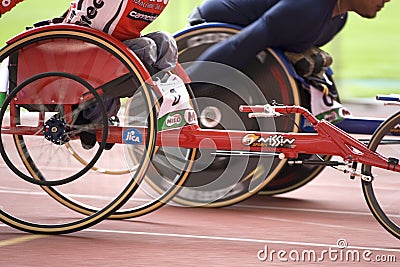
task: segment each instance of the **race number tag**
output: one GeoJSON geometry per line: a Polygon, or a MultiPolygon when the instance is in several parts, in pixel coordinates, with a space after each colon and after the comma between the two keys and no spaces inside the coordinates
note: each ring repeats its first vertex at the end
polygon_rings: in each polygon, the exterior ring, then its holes
{"type": "Polygon", "coordinates": [[[197,124],[197,117],[195,112],[193,108],[190,103],[190,97],[182,80],[178,76],[171,74],[166,81],[157,80],[156,84],[162,92],[163,98],[158,117],[158,129],[161,130],[182,127],[186,125],[197,124]]]}

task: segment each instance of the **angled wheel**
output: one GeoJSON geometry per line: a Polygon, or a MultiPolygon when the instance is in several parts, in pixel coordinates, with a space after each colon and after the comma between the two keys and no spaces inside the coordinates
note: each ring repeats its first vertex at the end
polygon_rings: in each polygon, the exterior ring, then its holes
{"type": "MultiPolygon", "coordinates": [[[[297,81],[292,79],[287,71],[287,62],[280,60],[283,56],[280,51],[266,50],[258,55],[251,65],[246,69],[245,74],[249,76],[256,84],[263,97],[259,98],[271,102],[274,100],[279,103],[290,105],[300,105],[309,108],[309,97],[306,91],[301,88],[297,81]]],[[[264,195],[273,195],[285,193],[300,188],[316,177],[324,168],[323,166],[291,166],[282,161],[275,159],[273,163],[272,167],[269,171],[262,168],[253,166],[249,163],[249,170],[253,169],[255,174],[259,176],[263,176],[267,175],[264,187],[260,189],[258,193],[264,195]],[[284,165],[276,167],[277,161],[284,165]]],[[[195,60],[205,49],[218,42],[225,40],[240,30],[240,27],[227,24],[216,23],[214,24],[201,24],[183,31],[175,36],[178,42],[180,53],[180,62],[187,62],[195,60]]],[[[214,85],[214,89],[198,88],[194,93],[197,98],[207,96],[211,98],[215,98],[227,104],[235,111],[237,106],[244,103],[229,95],[225,90],[216,90],[214,85]]],[[[275,125],[277,131],[297,132],[300,119],[299,117],[290,117],[292,118],[277,119],[275,125]]],[[[213,117],[218,117],[221,112],[209,105],[205,104],[203,111],[203,117],[212,117],[203,121],[202,126],[207,128],[213,125],[213,117]]],[[[265,127],[266,123],[260,128],[254,125],[252,127],[248,119],[240,115],[242,120],[246,121],[246,129],[260,129],[269,131],[272,127],[265,127]]],[[[323,155],[319,156],[315,155],[300,155],[301,157],[316,160],[327,160],[330,158],[323,155]]],[[[226,166],[222,166],[219,170],[220,174],[226,166]]],[[[218,165],[214,163],[215,170],[218,171],[218,165]]],[[[245,173],[253,173],[247,170],[245,173]]],[[[210,167],[208,171],[213,170],[210,167]]]]}
{"type": "MultiPolygon", "coordinates": [[[[251,130],[295,132],[300,121],[300,116],[277,118],[272,121],[267,119],[253,120],[248,119],[246,114],[241,114],[238,110],[239,106],[244,104],[251,105],[271,103],[274,99],[277,103],[292,105],[300,105],[301,101],[296,83],[289,73],[277,53],[272,50],[266,50],[258,55],[245,71],[245,75],[239,74],[238,79],[226,86],[204,82],[202,77],[191,77],[193,82],[192,86],[196,102],[199,106],[200,124],[201,128],[240,130],[251,130]],[[239,89],[231,89],[236,84],[250,84],[243,80],[247,78],[253,82],[252,87],[243,87],[239,89]]],[[[196,173],[192,171],[184,187],[174,200],[184,205],[197,206],[220,207],[235,204],[266,188],[270,182],[279,177],[280,173],[286,165],[286,161],[277,159],[276,155],[257,155],[245,156],[229,155],[229,153],[219,153],[215,151],[201,151],[193,168],[202,171],[196,173]]],[[[190,28],[176,35],[179,52],[179,60],[183,66],[186,62],[190,71],[190,62],[195,61],[202,52],[214,44],[224,40],[237,33],[239,28],[224,24],[210,25],[205,24],[190,28]]],[[[232,75],[220,75],[232,79],[232,75]]]]}
{"type": "MultiPolygon", "coordinates": [[[[108,217],[115,219],[125,219],[140,216],[151,212],[163,206],[180,188],[187,176],[191,164],[191,160],[195,154],[195,149],[180,149],[178,154],[170,149],[166,153],[165,148],[157,148],[152,158],[152,162],[144,183],[140,185],[134,196],[130,198],[126,204],[108,217]],[[154,171],[156,165],[159,169],[161,164],[165,170],[166,166],[170,170],[162,175],[154,171]],[[166,187],[155,189],[148,185],[162,182],[166,187]],[[169,163],[172,156],[175,165],[179,163],[179,167],[171,168],[169,163]]],[[[122,99],[122,106],[118,115],[120,122],[119,126],[131,129],[147,127],[149,123],[149,119],[157,114],[159,105],[157,100],[160,98],[151,87],[140,74],[140,70],[133,69],[131,73],[132,78],[128,79],[126,73],[122,72],[121,77],[117,76],[103,87],[124,94],[130,95],[129,91],[134,91],[133,95],[126,99],[122,99]],[[150,111],[147,93],[151,95],[156,104],[150,111]]],[[[146,146],[115,144],[110,151],[106,151],[104,157],[100,157],[91,169],[100,175],[106,181],[127,179],[138,171],[143,155],[146,151],[146,146]],[[115,158],[120,157],[124,160],[109,160],[110,153],[115,158]],[[104,174],[113,175],[108,178],[104,174]]],[[[56,200],[75,211],[88,215],[96,212],[97,208],[89,203],[72,198],[59,189],[53,188],[45,188],[47,192],[56,200]]],[[[64,145],[73,158],[83,166],[88,165],[91,154],[84,150],[79,142],[69,142],[64,145]]],[[[121,60],[114,49],[106,50],[106,55],[112,59],[117,59],[115,68],[120,69],[128,63],[121,60]]],[[[96,42],[89,39],[84,42],[92,42],[96,46],[101,46],[96,42]]],[[[76,38],[74,35],[68,38],[76,38]]]]}
{"type": "Polygon", "coordinates": [[[373,215],[384,228],[397,238],[400,238],[400,211],[398,203],[399,195],[396,188],[400,188],[400,174],[391,170],[395,165],[399,165],[400,155],[400,113],[397,113],[386,120],[375,132],[372,137],[368,146],[370,150],[375,151],[388,158],[391,158],[392,165],[388,166],[388,170],[373,167],[366,165],[362,165],[362,173],[373,177],[373,181],[366,181],[362,180],[362,189],[367,203],[373,215]]]}
{"type": "Polygon", "coordinates": [[[141,87],[143,106],[148,112],[145,122],[140,123],[146,127],[146,134],[138,128],[136,133],[140,140],[134,144],[137,151],[137,164],[134,171],[127,175],[116,177],[94,171],[90,168],[106,157],[116,165],[123,161],[123,153],[111,155],[103,152],[107,137],[112,131],[108,124],[107,112],[104,100],[97,92],[112,93],[116,96],[133,95],[135,91],[144,81],[137,66],[138,62],[132,56],[123,46],[116,44],[106,35],[93,30],[81,27],[60,25],[40,28],[23,34],[0,51],[0,61],[10,58],[10,88],[9,95],[1,109],[0,118],[2,123],[0,149],[2,156],[10,168],[3,177],[1,186],[4,190],[0,198],[1,207],[0,220],[14,228],[33,233],[57,234],[73,232],[92,226],[112,214],[131,198],[145,175],[154,151],[156,134],[156,114],[153,108],[155,102],[148,87],[141,87]],[[79,121],[79,113],[95,105],[101,118],[95,124],[79,121]],[[95,131],[99,135],[92,149],[84,149],[79,138],[82,131],[95,131]],[[87,159],[87,165],[77,161],[67,149],[66,144],[74,147],[87,159]],[[117,91],[110,91],[111,88],[122,89],[117,91]]]}

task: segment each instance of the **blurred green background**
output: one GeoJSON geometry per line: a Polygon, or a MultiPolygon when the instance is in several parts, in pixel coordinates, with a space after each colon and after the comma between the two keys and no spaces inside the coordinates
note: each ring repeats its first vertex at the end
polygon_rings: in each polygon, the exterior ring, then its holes
{"type": "MultiPolygon", "coordinates": [[[[400,52],[396,50],[400,48],[400,1],[390,1],[374,20],[364,19],[354,14],[350,15],[345,29],[328,45],[324,49],[334,57],[334,65],[335,79],[339,87],[340,94],[343,100],[361,98],[372,98],[378,93],[400,93],[400,52]]],[[[70,0],[53,0],[49,1],[39,0],[25,0],[11,11],[0,18],[0,38],[1,46],[5,45],[6,40],[23,31],[25,27],[31,25],[35,22],[61,15],[68,7],[70,0]]],[[[170,4],[164,12],[144,33],[156,30],[165,30],[173,33],[182,29],[186,26],[186,17],[194,7],[202,2],[202,0],[170,0],[170,4]]]]}

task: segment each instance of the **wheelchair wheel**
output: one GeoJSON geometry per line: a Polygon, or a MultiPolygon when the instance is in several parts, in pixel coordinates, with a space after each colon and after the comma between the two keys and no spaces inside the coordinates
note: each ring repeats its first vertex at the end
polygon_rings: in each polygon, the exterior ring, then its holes
{"type": "MultiPolygon", "coordinates": [[[[366,181],[362,180],[362,189],[367,203],[373,215],[384,228],[397,238],[400,238],[400,216],[398,201],[397,203],[398,195],[397,188],[400,187],[399,177],[399,173],[391,170],[389,165],[387,170],[373,167],[366,165],[362,165],[362,173],[373,177],[373,181],[366,181]]],[[[400,150],[400,112],[392,116],[380,125],[373,135],[368,146],[370,150],[375,151],[388,158],[392,158],[393,163],[394,165],[398,164],[400,150]]]]}
{"type": "MultiPolygon", "coordinates": [[[[247,114],[239,114],[238,107],[243,104],[252,105],[270,103],[274,100],[278,103],[290,105],[300,105],[301,101],[296,83],[289,73],[278,55],[272,50],[266,50],[258,55],[244,72],[256,85],[254,91],[248,89],[244,98],[229,88],[201,83],[197,85],[195,80],[192,86],[195,100],[199,108],[200,120],[200,126],[204,128],[238,130],[254,130],[286,132],[296,132],[301,117],[296,115],[274,119],[272,123],[268,119],[252,120],[246,118],[247,114]],[[244,128],[238,128],[239,123],[244,128]]],[[[253,155],[246,157],[219,153],[215,151],[204,151],[196,157],[202,159],[206,153],[216,155],[205,163],[201,159],[195,162],[193,169],[202,169],[201,173],[192,171],[184,187],[174,199],[178,203],[191,206],[221,207],[234,204],[247,198],[261,190],[265,190],[270,182],[279,178],[280,172],[286,167],[286,160],[280,160],[276,157],[271,158],[266,155],[259,156],[253,155]],[[240,175],[239,179],[234,179],[233,175],[240,175]],[[209,188],[207,184],[213,184],[209,188]]],[[[214,44],[224,40],[238,32],[237,28],[224,25],[206,25],[197,26],[184,31],[176,36],[179,51],[179,60],[184,67],[186,62],[194,62],[202,52],[214,44]]]]}
{"type": "MultiPolygon", "coordinates": [[[[191,166],[191,160],[195,154],[196,149],[180,149],[178,154],[174,153],[174,165],[180,164],[178,169],[175,167],[173,172],[171,168],[161,176],[158,172],[154,172],[154,166],[158,166],[157,162],[163,162],[167,163],[172,154],[169,148],[168,159],[164,148],[157,148],[152,156],[151,167],[147,172],[146,179],[139,186],[134,196],[129,199],[125,205],[108,217],[114,219],[124,219],[136,217],[149,213],[163,206],[179,189],[184,182],[191,166]],[[148,185],[162,182],[164,187],[155,191],[151,189],[148,185]]],[[[143,86],[138,87],[144,80],[138,69],[132,75],[132,80],[120,82],[113,85],[112,81],[106,88],[113,86],[113,90],[123,92],[127,89],[120,86],[129,86],[136,89],[135,93],[127,99],[122,99],[122,107],[120,110],[120,120],[123,127],[131,129],[137,127],[147,127],[149,116],[156,116],[159,105],[157,100],[161,99],[148,84],[145,80],[143,86]],[[149,93],[156,103],[150,113],[149,109],[147,99],[149,93]]],[[[132,146],[124,144],[115,144],[112,150],[114,154],[124,156],[126,160],[120,161],[108,161],[107,158],[100,158],[91,169],[102,174],[108,174],[119,175],[118,178],[109,178],[110,180],[117,179],[119,180],[121,176],[129,177],[130,174],[134,175],[137,171],[146,148],[142,146],[132,146]]],[[[65,196],[61,191],[50,188],[48,193],[56,199],[68,207],[74,210],[89,215],[97,210],[90,205],[86,205],[80,202],[65,196]]],[[[82,164],[86,165],[88,161],[88,156],[79,144],[68,142],[66,145],[70,154],[82,164]]],[[[114,52],[110,50],[111,56],[114,56],[114,52]]],[[[122,78],[116,78],[117,82],[122,78]]]]}
{"type": "MultiPolygon", "coordinates": [[[[192,167],[194,158],[196,154],[196,148],[188,149],[176,147],[160,147],[156,146],[152,158],[150,165],[143,180],[134,196],[121,208],[112,214],[109,218],[122,219],[132,218],[147,214],[161,207],[170,201],[182,187],[186,180],[192,167]]],[[[139,90],[127,103],[124,117],[125,123],[129,128],[131,125],[140,126],[144,118],[148,116],[142,100],[141,92],[139,90]]],[[[124,153],[129,171],[134,171],[143,152],[132,146],[124,146],[124,153]]],[[[158,100],[154,107],[158,115],[162,99],[161,97],[153,92],[153,98],[158,100]]],[[[187,90],[190,92],[190,87],[186,85],[187,90]]]]}
{"type": "MultiPolygon", "coordinates": [[[[87,228],[107,218],[126,203],[138,188],[145,175],[154,151],[156,135],[156,113],[153,107],[155,103],[149,87],[143,85],[140,89],[142,97],[142,108],[147,111],[146,121],[140,123],[147,128],[145,137],[133,124],[129,130],[135,129],[140,142],[132,144],[137,150],[136,156],[138,160],[134,171],[127,175],[116,178],[90,169],[96,164],[104,159],[106,154],[104,150],[107,138],[112,129],[108,125],[107,111],[99,92],[117,97],[127,95],[133,95],[138,84],[144,84],[139,63],[125,47],[116,43],[107,35],[91,29],[77,26],[56,25],[34,29],[15,38],[4,48],[0,51],[0,63],[6,58],[10,58],[9,73],[9,94],[1,108],[0,119],[2,124],[1,133],[0,151],[6,164],[10,167],[2,180],[3,192],[1,198],[0,220],[15,228],[32,233],[55,234],[69,233],[87,228]],[[85,149],[81,146],[79,135],[86,131],[94,131],[101,136],[101,140],[90,149],[85,149]],[[94,123],[89,123],[79,119],[81,111],[94,106],[101,117],[94,123]],[[66,144],[75,148],[81,156],[86,158],[87,165],[77,161],[68,150],[66,144]],[[119,89],[122,85],[121,90],[111,91],[111,88],[119,89]]],[[[122,153],[111,155],[113,166],[123,162],[122,153]]]]}

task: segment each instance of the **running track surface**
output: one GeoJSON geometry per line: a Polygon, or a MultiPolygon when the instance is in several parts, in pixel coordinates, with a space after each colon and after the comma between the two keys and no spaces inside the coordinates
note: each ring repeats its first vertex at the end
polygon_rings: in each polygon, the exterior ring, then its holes
{"type": "MultiPolygon", "coordinates": [[[[363,197],[359,180],[350,180],[348,176],[327,167],[318,177],[305,186],[295,191],[275,197],[257,196],[234,206],[220,209],[185,208],[166,206],[151,214],[134,219],[122,221],[104,221],[91,228],[73,234],[54,236],[31,235],[13,229],[0,223],[0,266],[189,266],[283,266],[291,263],[300,266],[336,265],[341,266],[357,265],[362,266],[399,266],[393,260],[400,261],[400,242],[386,232],[370,214],[363,197]],[[360,261],[350,256],[347,262],[345,252],[361,255],[360,261]],[[317,261],[306,259],[310,253],[315,253],[317,261]],[[300,255],[300,262],[295,262],[296,255],[300,255]],[[338,249],[338,244],[347,248],[338,249]],[[301,254],[306,256],[301,260],[301,254]]],[[[358,113],[365,115],[368,107],[351,106],[354,115],[358,113]]],[[[385,116],[392,111],[386,110],[385,116]]]]}

